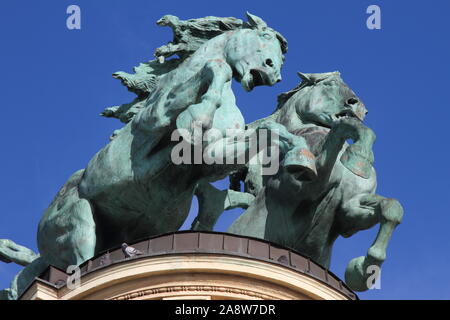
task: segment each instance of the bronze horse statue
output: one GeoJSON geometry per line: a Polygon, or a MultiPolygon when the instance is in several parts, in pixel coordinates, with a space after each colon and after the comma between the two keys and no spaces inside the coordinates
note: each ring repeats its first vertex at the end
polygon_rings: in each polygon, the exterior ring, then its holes
{"type": "Polygon", "coordinates": [[[376,194],[376,173],[372,165],[373,161],[372,146],[375,140],[375,133],[362,123],[367,112],[363,103],[343,81],[338,72],[321,74],[300,74],[303,80],[296,88],[279,96],[278,109],[271,116],[257,121],[248,127],[260,126],[262,122],[275,121],[285,126],[289,132],[306,139],[310,149],[305,151],[314,159],[317,175],[305,175],[304,170],[290,170],[283,166],[275,176],[260,176],[258,166],[250,166],[245,179],[246,190],[256,197],[245,212],[231,225],[227,232],[243,235],[259,237],[296,250],[328,268],[333,244],[338,236],[349,237],[358,231],[368,229],[379,223],[379,230],[375,240],[365,256],[352,259],[347,267],[345,276],[347,284],[356,291],[363,291],[368,289],[369,266],[380,266],[386,257],[386,249],[391,235],[395,228],[402,220],[403,210],[398,201],[376,194]],[[355,143],[349,145],[346,141],[350,139],[355,143]]]}
{"type": "MultiPolygon", "coordinates": [[[[228,136],[230,128],[245,131],[245,121],[237,105],[231,86],[232,79],[238,80],[247,92],[257,86],[266,85],[272,86],[281,80],[280,73],[288,43],[278,32],[272,29],[259,17],[247,13],[248,22],[239,19],[210,17],[182,21],[173,16],[164,16],[157,24],[173,27],[174,41],[156,50],[157,60],[142,64],[135,69],[135,74],[120,72],[113,74],[138,96],[132,103],[106,109],[103,115],[120,118],[126,125],[113,134],[111,141],[90,160],[86,168],[75,172],[60,190],[44,214],[39,224],[37,237],[40,256],[32,255],[24,248],[11,242],[0,242],[0,259],[7,262],[15,262],[28,265],[16,276],[6,294],[11,298],[17,297],[32,279],[50,264],[63,270],[72,265],[79,265],[98,253],[125,242],[131,243],[141,238],[176,231],[181,227],[188,214],[194,193],[209,182],[218,180],[246,164],[214,165],[175,164],[172,151],[177,144],[172,138],[174,132],[182,132],[181,137],[189,144],[195,146],[199,142],[192,138],[197,130],[205,131],[213,129],[221,135],[204,143],[210,153],[217,154],[224,145],[233,144],[234,137],[228,136]],[[175,54],[179,57],[169,60],[164,59],[175,54]]],[[[299,139],[283,130],[287,137],[280,136],[286,147],[292,147],[294,142],[302,144],[299,139]]],[[[245,140],[239,147],[241,153],[246,153],[250,146],[245,140]]],[[[283,127],[274,123],[262,127],[283,127]]]]}

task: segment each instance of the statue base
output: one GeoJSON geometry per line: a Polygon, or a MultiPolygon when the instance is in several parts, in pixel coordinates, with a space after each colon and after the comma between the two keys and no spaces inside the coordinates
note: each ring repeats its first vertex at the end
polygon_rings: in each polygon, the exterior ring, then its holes
{"type": "Polygon", "coordinates": [[[112,249],[80,265],[78,286],[73,277],[51,266],[30,285],[20,298],[22,300],[167,300],[179,299],[198,300],[234,299],[257,300],[352,300],[358,298],[339,278],[319,265],[297,253],[262,240],[222,233],[210,232],[193,232],[189,231],[168,234],[135,243],[131,246],[142,251],[142,255],[126,259],[121,248],[112,249]]]}

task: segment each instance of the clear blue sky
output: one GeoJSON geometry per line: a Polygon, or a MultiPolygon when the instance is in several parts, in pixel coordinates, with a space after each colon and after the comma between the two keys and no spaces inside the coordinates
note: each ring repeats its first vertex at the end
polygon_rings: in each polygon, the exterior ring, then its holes
{"type": "MultiPolygon", "coordinates": [[[[450,1],[389,1],[385,0],[309,1],[145,1],[87,0],[29,1],[0,1],[1,126],[0,187],[0,238],[8,238],[36,250],[36,230],[40,217],[60,187],[73,172],[84,167],[92,156],[108,142],[109,135],[122,125],[116,120],[103,118],[98,115],[105,107],[131,101],[133,96],[110,75],[117,70],[131,71],[131,67],[152,58],[153,50],[172,39],[170,29],[160,28],[154,24],[163,14],[172,14],[184,19],[202,17],[207,15],[245,17],[246,10],[262,17],[269,25],[282,33],[289,41],[282,82],[273,87],[260,87],[246,94],[240,86],[234,85],[238,103],[248,123],[270,114],[275,107],[277,94],[292,88],[299,82],[295,72],[326,72],[339,70],[343,78],[365,103],[369,111],[366,123],[376,132],[375,165],[378,172],[378,193],[399,199],[405,208],[404,222],[397,229],[389,246],[388,257],[382,272],[381,289],[359,294],[364,299],[450,299],[450,280],[447,274],[450,270],[450,189],[449,132],[450,104],[449,91],[450,59],[449,27],[450,1]],[[66,7],[71,4],[80,5],[82,14],[82,30],[72,32],[66,28],[66,7]],[[368,30],[366,26],[366,9],[371,3],[381,6],[382,30],[368,30]]],[[[339,239],[335,245],[331,270],[342,277],[348,260],[364,254],[374,238],[376,229],[360,233],[350,239],[339,239]]],[[[0,263],[0,288],[6,287],[19,267],[0,263]]],[[[224,214],[217,229],[223,231],[240,212],[234,211],[224,214]]]]}

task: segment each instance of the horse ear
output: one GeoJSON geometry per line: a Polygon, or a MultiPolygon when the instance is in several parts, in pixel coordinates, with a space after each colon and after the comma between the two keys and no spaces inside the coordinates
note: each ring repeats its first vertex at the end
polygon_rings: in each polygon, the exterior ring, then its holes
{"type": "Polygon", "coordinates": [[[314,81],[306,74],[299,72],[297,72],[297,74],[302,80],[303,81],[304,81],[310,84],[314,83],[314,81]]]}
{"type": "Polygon", "coordinates": [[[247,22],[250,27],[255,28],[260,28],[267,27],[267,24],[260,18],[247,12],[246,14],[247,16],[248,22],[247,22]]]}

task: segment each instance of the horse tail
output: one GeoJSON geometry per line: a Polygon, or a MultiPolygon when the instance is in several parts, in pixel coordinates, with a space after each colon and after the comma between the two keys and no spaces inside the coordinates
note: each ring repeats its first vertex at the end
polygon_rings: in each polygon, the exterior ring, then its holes
{"type": "Polygon", "coordinates": [[[0,300],[17,300],[27,289],[36,277],[38,277],[50,266],[39,256],[30,263],[30,264],[25,267],[15,276],[10,285],[10,287],[0,291],[0,300]]]}
{"type": "Polygon", "coordinates": [[[30,264],[39,256],[35,252],[23,246],[17,244],[11,240],[7,239],[0,239],[0,261],[7,263],[13,262],[20,265],[25,266],[30,264]]]}
{"type": "Polygon", "coordinates": [[[116,118],[125,123],[129,123],[139,111],[141,109],[145,107],[147,98],[157,87],[161,77],[178,67],[182,60],[180,59],[172,59],[161,63],[157,60],[152,60],[141,64],[137,67],[133,68],[134,73],[130,74],[122,71],[115,72],[113,75],[114,78],[120,80],[123,85],[131,92],[137,95],[137,96],[132,102],[106,108],[101,114],[102,116],[110,118],[116,118]]]}

